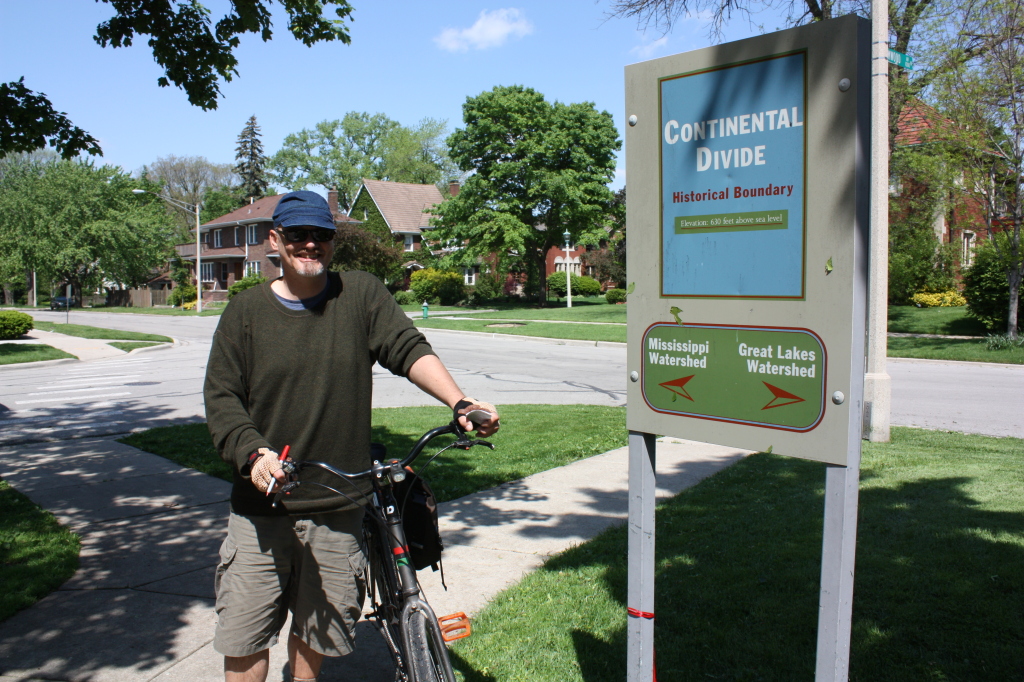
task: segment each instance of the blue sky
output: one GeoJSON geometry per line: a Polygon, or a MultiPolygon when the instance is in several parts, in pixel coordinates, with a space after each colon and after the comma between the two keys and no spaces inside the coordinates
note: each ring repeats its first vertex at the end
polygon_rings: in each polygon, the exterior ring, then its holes
{"type": "MultiPolygon", "coordinates": [[[[278,149],[286,135],[353,111],[381,112],[409,126],[424,118],[446,119],[450,130],[462,126],[461,107],[467,98],[499,85],[519,84],[534,88],[551,100],[569,102],[590,101],[612,114],[621,136],[624,123],[623,67],[632,63],[709,45],[702,20],[681,20],[669,35],[639,31],[635,20],[607,18],[609,0],[537,0],[509,4],[463,0],[438,3],[353,0],[352,44],[331,43],[307,48],[292,38],[276,4],[274,40],[266,44],[253,36],[244,37],[238,52],[240,77],[222,85],[223,96],[217,110],[206,112],[189,104],[183,90],[155,85],[161,72],[143,38],[130,48],[101,48],[92,40],[96,25],[114,14],[109,5],[88,0],[46,0],[42,2],[5,2],[0,30],[0,83],[25,77],[26,87],[46,94],[57,109],[101,141],[105,161],[132,172],[160,157],[202,155],[215,162],[233,162],[236,138],[250,115],[256,114],[268,156],[278,149]]],[[[739,39],[753,32],[741,19],[730,28],[727,39],[739,39]]],[[[206,2],[216,19],[223,15],[223,0],[206,2]]],[[[622,154],[614,188],[624,183],[622,154]]]]}

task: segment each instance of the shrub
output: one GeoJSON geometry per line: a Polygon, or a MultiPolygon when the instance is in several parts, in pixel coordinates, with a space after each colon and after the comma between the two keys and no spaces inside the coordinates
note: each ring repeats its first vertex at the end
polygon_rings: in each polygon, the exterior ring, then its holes
{"type": "Polygon", "coordinates": [[[229,299],[233,298],[236,294],[248,289],[259,285],[267,281],[267,278],[259,274],[252,274],[237,281],[229,287],[228,294],[229,299]]]}
{"type": "Polygon", "coordinates": [[[168,297],[168,303],[173,306],[182,306],[188,301],[195,302],[196,296],[196,290],[194,285],[188,284],[181,285],[172,289],[168,297]]]}
{"type": "Polygon", "coordinates": [[[9,340],[18,338],[33,329],[33,318],[27,314],[15,311],[2,311],[0,314],[0,340],[9,340]]]}
{"type": "Polygon", "coordinates": [[[487,301],[499,298],[504,294],[504,278],[501,278],[493,273],[480,273],[477,277],[476,284],[472,289],[471,296],[474,301],[487,301]]]}
{"type": "MultiPolygon", "coordinates": [[[[1001,262],[998,254],[992,245],[985,243],[976,248],[974,261],[964,274],[963,280],[965,297],[969,314],[980,321],[990,332],[998,333],[1007,332],[1009,301],[1009,288],[1006,271],[1001,262]]],[[[1022,287],[1022,294],[1018,302],[1018,327],[1024,313],[1024,287],[1022,287]]]]}
{"type": "Polygon", "coordinates": [[[948,291],[941,293],[918,293],[911,297],[911,303],[918,307],[957,307],[966,305],[966,299],[958,291],[948,291]]]}
{"type": "MultiPolygon", "coordinates": [[[[601,284],[592,278],[584,276],[579,276],[573,273],[570,276],[572,292],[573,296],[593,296],[600,295],[601,291],[601,284]]],[[[566,277],[564,272],[555,272],[548,276],[547,281],[548,292],[560,298],[566,297],[566,277]]]]}
{"type": "Polygon", "coordinates": [[[455,272],[438,270],[434,268],[426,268],[414,272],[410,279],[410,288],[418,303],[426,301],[432,304],[453,305],[463,299],[465,295],[463,280],[463,276],[455,272]]]}
{"type": "Polygon", "coordinates": [[[625,290],[620,288],[612,288],[607,291],[605,295],[606,301],[610,304],[615,304],[625,302],[627,294],[625,290]]]}
{"type": "Polygon", "coordinates": [[[400,305],[414,305],[422,302],[421,301],[417,301],[415,295],[409,291],[396,291],[394,295],[396,302],[400,305]]]}
{"type": "Polygon", "coordinates": [[[182,304],[182,308],[185,310],[195,310],[197,303],[197,301],[193,299],[182,304]]]}
{"type": "Polygon", "coordinates": [[[1007,350],[1017,348],[1024,348],[1024,335],[1020,335],[1014,338],[1007,334],[1002,334],[998,335],[990,335],[986,337],[986,348],[989,350],[1007,350]]]}

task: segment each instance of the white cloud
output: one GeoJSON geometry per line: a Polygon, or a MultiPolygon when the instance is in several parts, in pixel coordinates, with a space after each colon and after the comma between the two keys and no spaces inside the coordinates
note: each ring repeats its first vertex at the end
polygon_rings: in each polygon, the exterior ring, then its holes
{"type": "Polygon", "coordinates": [[[649,59],[662,48],[666,46],[668,42],[668,36],[664,36],[651,42],[645,42],[642,44],[634,47],[629,51],[643,59],[649,59]]]}
{"type": "Polygon", "coordinates": [[[518,9],[508,8],[491,11],[482,11],[478,19],[471,27],[463,29],[446,28],[433,40],[441,49],[451,52],[464,52],[470,49],[484,49],[502,46],[510,37],[521,38],[533,32],[533,26],[518,9]]]}

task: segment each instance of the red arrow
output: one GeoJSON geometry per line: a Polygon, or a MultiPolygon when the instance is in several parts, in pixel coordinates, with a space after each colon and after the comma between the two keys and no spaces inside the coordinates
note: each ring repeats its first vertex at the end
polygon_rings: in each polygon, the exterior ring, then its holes
{"type": "Polygon", "coordinates": [[[692,401],[694,400],[685,389],[685,385],[696,375],[692,375],[674,380],[658,384],[674,393],[692,401]]]}
{"type": "Polygon", "coordinates": [[[762,410],[793,404],[806,401],[804,399],[766,382],[762,382],[770,390],[774,397],[762,410]],[[776,402],[778,401],[787,401],[785,402],[776,402]]]}

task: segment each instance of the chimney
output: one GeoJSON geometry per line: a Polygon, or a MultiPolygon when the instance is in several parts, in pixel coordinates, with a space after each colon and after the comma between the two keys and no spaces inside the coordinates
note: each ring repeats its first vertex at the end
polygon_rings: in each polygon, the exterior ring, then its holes
{"type": "Polygon", "coordinates": [[[460,190],[460,185],[459,181],[451,181],[449,185],[449,192],[450,196],[454,198],[459,194],[460,190]]]}
{"type": "Polygon", "coordinates": [[[336,188],[332,188],[328,191],[328,195],[327,199],[330,210],[335,221],[337,221],[340,216],[338,206],[338,192],[336,188]]]}

